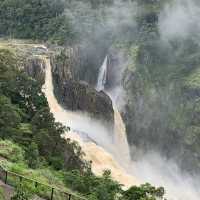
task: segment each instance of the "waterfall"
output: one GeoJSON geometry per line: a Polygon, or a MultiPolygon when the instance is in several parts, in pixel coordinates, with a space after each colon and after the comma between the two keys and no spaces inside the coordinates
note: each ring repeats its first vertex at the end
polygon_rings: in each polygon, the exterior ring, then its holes
{"type": "Polygon", "coordinates": [[[104,90],[105,88],[105,86],[107,78],[107,68],[108,60],[108,56],[106,56],[102,65],[100,68],[98,78],[96,89],[98,91],[104,90]]]}
{"type": "Polygon", "coordinates": [[[105,87],[107,76],[108,56],[106,56],[101,67],[100,67],[97,84],[96,90],[99,91],[104,91],[111,99],[113,103],[114,107],[114,141],[115,149],[117,148],[120,153],[115,153],[122,166],[128,170],[132,169],[131,164],[132,166],[131,161],[129,147],[126,135],[126,129],[123,120],[119,111],[118,110],[116,103],[116,97],[110,90],[109,92],[105,90],[105,87]]]}
{"type": "Polygon", "coordinates": [[[109,135],[101,124],[91,119],[86,113],[71,112],[63,109],[58,103],[54,95],[51,68],[50,62],[49,58],[43,57],[46,64],[46,74],[45,83],[43,89],[48,101],[51,112],[54,114],[56,121],[71,127],[71,131],[66,133],[63,137],[67,139],[69,138],[78,142],[85,153],[85,159],[92,161],[92,171],[97,175],[101,175],[105,169],[110,169],[112,173],[112,177],[119,182],[127,187],[141,183],[149,182],[157,186],[164,186],[168,192],[167,197],[171,200],[186,200],[190,199],[195,200],[199,199],[199,193],[191,183],[190,185],[190,180],[187,176],[185,177],[177,171],[176,165],[173,168],[169,161],[164,161],[156,156],[148,155],[141,160],[133,163],[129,162],[129,158],[128,145],[126,137],[126,132],[124,124],[120,114],[115,107],[115,139],[114,141],[109,138],[109,135]],[[80,133],[86,133],[90,139],[85,139],[80,133]],[[136,173],[140,181],[134,176],[131,174],[136,173]],[[134,173],[132,167],[134,163],[134,173]]]}
{"type": "MultiPolygon", "coordinates": [[[[187,199],[195,200],[199,199],[200,192],[199,185],[199,177],[195,178],[187,174],[182,173],[173,160],[168,160],[157,153],[152,151],[145,154],[139,160],[132,162],[130,158],[129,147],[126,135],[126,129],[122,118],[118,109],[120,106],[120,99],[123,95],[123,92],[119,90],[123,89],[120,84],[120,77],[119,80],[119,85],[116,85],[109,89],[109,91],[104,89],[105,82],[102,77],[107,77],[107,62],[108,58],[106,57],[102,66],[99,72],[98,85],[97,89],[102,90],[109,95],[112,100],[114,107],[115,124],[114,141],[115,148],[117,148],[120,152],[116,158],[119,162],[123,168],[131,174],[137,174],[138,179],[143,183],[148,182],[156,186],[163,186],[166,190],[165,197],[169,200],[189,200],[187,199]]],[[[139,150],[134,147],[135,152],[139,150]]],[[[120,70],[115,73],[121,73],[120,70]]],[[[122,104],[123,106],[123,99],[122,104]]]]}
{"type": "MultiPolygon", "coordinates": [[[[53,90],[54,90],[52,78],[50,59],[43,57],[46,64],[46,74],[45,83],[43,89],[47,99],[50,109],[54,116],[56,121],[70,127],[71,131],[66,133],[63,137],[67,139],[69,138],[78,142],[82,148],[86,155],[85,159],[92,161],[92,171],[97,175],[101,175],[105,169],[110,169],[112,173],[112,177],[119,182],[127,187],[138,184],[136,178],[129,174],[124,165],[126,162],[127,152],[124,154],[121,153],[124,148],[124,145],[117,145],[122,143],[116,141],[121,141],[121,137],[119,133],[115,143],[113,145],[113,141],[109,133],[106,129],[100,122],[90,118],[86,113],[74,112],[69,111],[62,108],[58,103],[57,99],[55,98],[53,90]],[[87,135],[87,137],[83,137],[83,135],[87,135]]],[[[123,130],[123,124],[119,123],[120,126],[123,130]]],[[[119,115],[116,115],[115,119],[119,119],[119,115]]]]}

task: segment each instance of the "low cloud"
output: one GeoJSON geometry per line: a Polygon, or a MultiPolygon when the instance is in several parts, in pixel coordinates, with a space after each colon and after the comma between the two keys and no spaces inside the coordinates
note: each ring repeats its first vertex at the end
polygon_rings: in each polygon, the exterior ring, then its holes
{"type": "Polygon", "coordinates": [[[199,2],[192,0],[176,0],[166,5],[160,15],[159,22],[159,26],[162,39],[167,40],[171,40],[175,38],[179,38],[186,39],[186,38],[194,36],[199,38],[200,25],[199,21],[200,17],[200,9],[199,2]]]}

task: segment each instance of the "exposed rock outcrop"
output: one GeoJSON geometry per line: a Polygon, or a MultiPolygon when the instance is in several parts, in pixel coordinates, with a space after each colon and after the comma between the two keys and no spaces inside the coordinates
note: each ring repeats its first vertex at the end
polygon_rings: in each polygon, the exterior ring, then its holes
{"type": "Polygon", "coordinates": [[[59,51],[55,54],[51,56],[51,62],[54,78],[60,85],[64,85],[65,81],[68,80],[77,80],[76,73],[76,67],[79,66],[79,61],[78,48],[74,48],[68,47],[70,48],[66,48],[59,51]]]}
{"type": "Polygon", "coordinates": [[[105,121],[113,123],[114,121],[114,112],[111,99],[103,92],[98,92],[86,83],[73,81],[74,80],[66,80],[64,85],[59,88],[60,98],[61,103],[68,109],[70,110],[87,112],[93,116],[98,119],[105,120],[105,121]]]}
{"type": "Polygon", "coordinates": [[[45,63],[43,58],[38,56],[34,56],[29,58],[28,58],[25,63],[25,67],[24,68],[28,75],[40,82],[42,84],[44,84],[45,80],[45,63]]]}
{"type": "Polygon", "coordinates": [[[64,82],[64,80],[72,79],[78,81],[84,81],[90,84],[91,85],[95,86],[98,76],[98,72],[99,68],[101,65],[105,55],[105,51],[103,56],[97,56],[95,53],[94,55],[95,49],[87,49],[83,48],[80,46],[76,46],[72,47],[69,47],[53,49],[54,54],[51,58],[51,63],[53,67],[53,71],[55,76],[57,75],[61,80],[59,81],[64,82]]]}
{"type": "Polygon", "coordinates": [[[68,48],[70,49],[65,49],[51,58],[51,61],[55,92],[56,95],[60,103],[69,110],[86,112],[92,115],[93,117],[113,123],[114,121],[114,112],[111,99],[103,92],[98,92],[91,86],[85,82],[79,79],[81,75],[79,70],[81,61],[78,53],[78,49],[68,48]]]}

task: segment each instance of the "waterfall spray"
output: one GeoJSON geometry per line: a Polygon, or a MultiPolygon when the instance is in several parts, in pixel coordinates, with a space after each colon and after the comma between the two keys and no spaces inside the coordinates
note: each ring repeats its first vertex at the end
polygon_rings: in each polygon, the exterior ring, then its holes
{"type": "MultiPolygon", "coordinates": [[[[52,78],[51,66],[49,58],[44,58],[46,65],[46,75],[45,84],[43,90],[47,98],[51,112],[53,113],[56,121],[70,127],[71,131],[66,133],[63,137],[67,139],[68,138],[77,141],[82,148],[86,155],[85,159],[92,161],[92,171],[97,175],[101,175],[105,169],[110,169],[112,173],[112,177],[116,180],[123,184],[127,187],[138,184],[138,181],[132,175],[131,176],[123,165],[127,163],[124,159],[127,157],[127,153],[123,154],[124,146],[122,145],[113,144],[113,142],[109,135],[110,135],[102,123],[91,118],[85,113],[75,112],[71,112],[62,108],[58,103],[57,99],[55,98],[53,90],[54,90],[52,78]],[[85,140],[86,137],[79,133],[84,133],[89,137],[85,140]]],[[[118,137],[119,142],[121,137],[121,136],[118,137]]]]}
{"type": "Polygon", "coordinates": [[[51,112],[53,113],[56,120],[66,126],[70,126],[72,131],[68,132],[64,135],[64,138],[69,138],[78,142],[82,149],[86,153],[85,159],[92,161],[92,171],[97,175],[101,175],[105,169],[110,169],[112,173],[112,177],[119,182],[127,187],[147,181],[157,186],[164,186],[167,191],[166,197],[170,200],[189,200],[187,199],[195,200],[199,199],[200,190],[199,193],[188,177],[184,177],[176,168],[172,167],[173,165],[168,162],[163,161],[163,159],[150,155],[142,158],[142,160],[132,163],[128,163],[129,158],[126,149],[128,145],[125,135],[126,131],[119,112],[115,111],[115,130],[119,130],[115,134],[116,138],[113,144],[104,127],[98,122],[83,113],[71,112],[63,109],[58,103],[54,95],[50,60],[44,57],[44,60],[46,64],[46,75],[45,84],[43,90],[47,98],[51,112]],[[87,133],[92,140],[85,140],[80,133],[81,132],[87,133]],[[136,173],[140,181],[132,175],[136,173]],[[130,171],[126,169],[127,167],[131,170],[130,171]],[[133,168],[133,163],[134,165],[134,171],[133,168]]]}
{"type": "Polygon", "coordinates": [[[105,89],[105,85],[107,80],[107,68],[108,60],[108,56],[106,56],[102,65],[100,68],[98,78],[96,89],[97,91],[101,91],[105,89]]]}
{"type": "Polygon", "coordinates": [[[132,168],[131,164],[132,166],[130,155],[129,147],[126,134],[126,130],[125,125],[121,116],[120,112],[119,112],[115,101],[117,100],[116,96],[112,95],[112,88],[108,93],[105,89],[105,85],[107,80],[108,62],[108,56],[106,56],[102,65],[100,68],[98,78],[96,90],[97,88],[97,91],[104,91],[111,99],[113,103],[114,109],[114,134],[113,139],[114,137],[113,145],[115,145],[115,149],[117,148],[120,153],[115,153],[117,158],[125,169],[131,173],[132,168]]]}

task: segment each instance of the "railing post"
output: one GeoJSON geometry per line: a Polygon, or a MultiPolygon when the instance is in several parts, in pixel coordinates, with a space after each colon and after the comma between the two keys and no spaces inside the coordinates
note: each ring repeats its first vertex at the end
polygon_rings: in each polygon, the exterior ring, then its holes
{"type": "Polygon", "coordinates": [[[20,181],[20,186],[22,182],[22,177],[21,176],[19,177],[20,181]]]}
{"type": "Polygon", "coordinates": [[[53,200],[54,188],[52,188],[51,195],[51,200],[53,200]]]}
{"type": "Polygon", "coordinates": [[[7,184],[7,181],[8,173],[9,172],[5,171],[6,174],[5,179],[5,184],[7,184]]]}
{"type": "Polygon", "coordinates": [[[69,199],[67,200],[71,200],[71,196],[73,195],[69,194],[69,199]]]}

